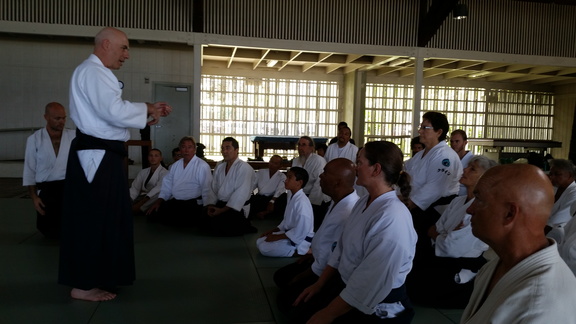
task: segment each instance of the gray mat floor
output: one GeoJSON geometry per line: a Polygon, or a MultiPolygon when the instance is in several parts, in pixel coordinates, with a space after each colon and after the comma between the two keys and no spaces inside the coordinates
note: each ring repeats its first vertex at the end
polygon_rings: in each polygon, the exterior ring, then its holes
{"type": "MultiPolygon", "coordinates": [[[[233,238],[215,238],[202,235],[192,229],[179,229],[148,223],[142,218],[135,218],[135,243],[137,279],[133,286],[122,288],[114,301],[96,303],[74,300],[69,297],[69,288],[56,284],[58,255],[58,242],[44,239],[35,229],[35,213],[24,188],[15,188],[21,179],[0,179],[0,254],[2,261],[0,268],[0,323],[88,323],[92,324],[109,323],[287,323],[277,309],[275,303],[276,288],[271,278],[275,270],[295,260],[262,257],[257,251],[255,245],[257,233],[233,238]]],[[[439,324],[458,323],[462,310],[451,310],[417,307],[414,324],[439,324]]],[[[276,226],[280,220],[254,221],[260,232],[276,226]]]]}

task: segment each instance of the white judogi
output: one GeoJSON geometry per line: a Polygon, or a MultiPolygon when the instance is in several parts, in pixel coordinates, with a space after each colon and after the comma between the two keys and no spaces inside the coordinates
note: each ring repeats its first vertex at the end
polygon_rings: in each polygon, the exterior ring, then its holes
{"type": "Polygon", "coordinates": [[[75,130],[63,129],[58,155],[56,155],[50,137],[45,127],[31,134],[27,139],[25,154],[25,158],[23,174],[23,186],[30,186],[45,182],[61,180],[64,180],[66,175],[66,169],[70,144],[75,137],[75,130]]]}
{"type": "Polygon", "coordinates": [[[574,217],[563,227],[563,235],[561,241],[558,245],[560,255],[565,262],[576,276],[576,217],[574,217]]]}
{"type": "Polygon", "coordinates": [[[412,266],[417,238],[410,213],[406,207],[398,198],[393,190],[378,197],[366,208],[367,201],[369,196],[362,197],[354,207],[352,213],[345,223],[342,235],[328,262],[331,267],[337,268],[347,287],[339,294],[347,303],[366,314],[373,314],[377,307],[392,290],[403,285],[412,266]]]}
{"type": "Polygon", "coordinates": [[[496,258],[488,262],[479,272],[475,280],[474,290],[460,321],[461,324],[483,324],[487,323],[498,324],[529,323],[576,323],[576,278],[559,256],[555,241],[549,240],[550,246],[535,253],[523,260],[507,272],[495,285],[489,295],[485,296],[491,279],[500,259],[496,258]]]}
{"type": "Polygon", "coordinates": [[[261,169],[256,172],[255,181],[252,189],[258,189],[258,194],[265,196],[271,196],[276,198],[286,191],[284,184],[285,179],[286,181],[286,176],[282,171],[278,171],[270,177],[270,169],[261,169]]]}
{"type": "Polygon", "coordinates": [[[337,143],[330,144],[327,149],[324,157],[327,162],[329,162],[334,159],[339,158],[346,158],[350,160],[355,163],[356,161],[358,151],[358,147],[353,144],[349,142],[343,147],[341,149],[338,145],[338,141],[337,143]]]}
{"type": "Polygon", "coordinates": [[[312,152],[309,157],[304,161],[303,157],[298,157],[294,158],[292,163],[292,167],[301,167],[305,169],[308,173],[309,179],[306,185],[303,189],[305,193],[309,197],[310,201],[313,205],[321,205],[323,201],[328,201],[331,199],[328,196],[323,194],[320,187],[319,178],[320,174],[323,173],[324,166],[326,165],[326,160],[322,157],[312,152]]]}
{"type": "Polygon", "coordinates": [[[351,213],[353,208],[359,199],[359,197],[355,191],[345,197],[336,204],[332,201],[321,225],[315,234],[311,247],[314,258],[314,262],[311,266],[311,270],[318,276],[320,276],[326,266],[332,252],[333,247],[340,237],[345,223],[351,213]]]}
{"type": "Polygon", "coordinates": [[[474,258],[479,257],[482,253],[488,249],[488,245],[477,238],[472,234],[472,228],[470,223],[471,215],[466,213],[466,209],[473,203],[474,197],[466,203],[466,196],[459,196],[452,200],[436,224],[436,231],[440,234],[435,241],[435,252],[436,256],[441,257],[462,258],[460,257],[474,258]],[[455,230],[461,224],[465,225],[462,228],[455,230]]]}
{"type": "Polygon", "coordinates": [[[166,201],[172,198],[179,200],[190,200],[198,197],[202,197],[201,201],[197,201],[199,205],[206,205],[210,195],[210,188],[212,181],[212,174],[210,166],[203,160],[194,155],[184,169],[184,159],[181,159],[172,164],[168,173],[164,178],[162,182],[162,186],[159,197],[166,201]]]}
{"type": "MultiPolygon", "coordinates": [[[[70,89],[70,116],[78,128],[85,134],[108,140],[126,141],[131,137],[128,128],[145,128],[147,116],[147,107],[145,103],[133,103],[121,99],[122,91],[118,80],[111,70],[105,67],[96,55],[92,54],[85,61],[76,68],[72,77],[70,89]]],[[[77,152],[88,181],[92,182],[95,173],[104,155],[105,150],[83,150],[77,152]]]]}
{"type": "Polygon", "coordinates": [[[261,237],[257,240],[256,244],[262,255],[273,257],[292,257],[296,251],[300,255],[306,254],[309,250],[312,237],[314,236],[313,229],[314,220],[312,207],[308,199],[301,188],[300,190],[293,195],[289,190],[287,204],[282,222],[278,226],[279,232],[274,232],[274,234],[280,234],[284,233],[289,238],[271,242],[265,242],[266,237],[261,237]]]}
{"type": "MultiPolygon", "coordinates": [[[[559,198],[554,204],[547,225],[553,227],[563,226],[572,218],[572,214],[570,213],[572,204],[576,203],[576,182],[572,182],[565,190],[559,198]]],[[[555,188],[556,193],[557,188],[555,188]]]]}
{"type": "MultiPolygon", "coordinates": [[[[461,160],[462,168],[463,169],[467,167],[470,160],[470,159],[475,156],[469,151],[468,151],[461,160]]],[[[467,195],[467,189],[465,185],[461,184],[460,183],[460,187],[458,195],[460,196],[464,196],[467,195]]]]}
{"type": "Polygon", "coordinates": [[[255,175],[254,169],[246,162],[236,158],[226,175],[226,162],[219,162],[214,169],[212,185],[210,187],[208,202],[206,205],[213,204],[220,200],[226,202],[226,206],[238,211],[242,211],[245,204],[249,199],[252,191],[253,179],[255,175]]]}
{"type": "Polygon", "coordinates": [[[456,194],[459,192],[459,180],[462,174],[462,165],[458,155],[444,142],[439,142],[436,146],[432,147],[428,153],[423,157],[425,150],[416,153],[409,163],[405,163],[406,171],[410,174],[412,190],[410,198],[420,209],[425,210],[433,203],[440,198],[456,194]]]}
{"type": "Polygon", "coordinates": [[[130,196],[133,201],[140,196],[146,196],[150,199],[140,207],[141,211],[146,211],[157,199],[160,193],[162,185],[163,179],[168,173],[167,169],[160,165],[156,169],[150,178],[147,184],[146,180],[150,174],[151,168],[149,167],[140,171],[132,183],[130,190],[130,196]]]}

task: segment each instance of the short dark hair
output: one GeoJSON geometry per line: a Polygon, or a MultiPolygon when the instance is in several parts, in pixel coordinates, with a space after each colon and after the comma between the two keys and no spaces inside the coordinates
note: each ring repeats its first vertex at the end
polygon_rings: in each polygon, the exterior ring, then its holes
{"type": "Polygon", "coordinates": [[[454,130],[451,134],[451,137],[455,135],[455,134],[459,134],[461,135],[463,140],[466,141],[468,140],[467,135],[465,131],[461,129],[456,129],[458,130],[454,130]]]}
{"type": "Polygon", "coordinates": [[[550,162],[550,166],[569,173],[574,177],[576,176],[576,172],[574,164],[569,160],[563,159],[552,159],[550,162]]]}
{"type": "Polygon", "coordinates": [[[237,140],[235,138],[231,137],[227,137],[222,140],[222,143],[227,142],[231,142],[234,149],[239,149],[239,144],[237,140]]]}
{"type": "Polygon", "coordinates": [[[343,127],[347,127],[348,125],[345,121],[341,121],[338,125],[339,128],[343,127]]]}
{"type": "Polygon", "coordinates": [[[448,134],[449,124],[447,118],[445,114],[433,111],[428,111],[423,115],[422,119],[428,120],[431,123],[434,130],[437,131],[438,129],[442,129],[442,132],[438,139],[441,142],[446,140],[447,132],[448,134]]]}
{"type": "Polygon", "coordinates": [[[421,143],[420,138],[421,137],[417,136],[413,138],[412,137],[410,144],[411,150],[414,146],[415,145],[420,144],[424,148],[425,148],[425,144],[421,143]]]}
{"type": "Polygon", "coordinates": [[[302,187],[306,186],[307,183],[309,179],[309,177],[308,173],[304,168],[300,167],[292,167],[286,172],[292,172],[294,175],[296,180],[298,181],[302,181],[302,187]]]}

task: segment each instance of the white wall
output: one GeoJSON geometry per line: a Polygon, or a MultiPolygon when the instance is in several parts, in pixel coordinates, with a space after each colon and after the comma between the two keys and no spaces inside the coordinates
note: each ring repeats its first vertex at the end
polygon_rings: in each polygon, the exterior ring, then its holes
{"type": "MultiPolygon", "coordinates": [[[[0,38],[0,96],[2,103],[0,118],[0,160],[19,160],[24,158],[25,140],[31,131],[17,132],[3,132],[2,130],[14,128],[37,128],[45,126],[43,116],[44,106],[50,101],[59,101],[68,109],[68,95],[69,81],[74,68],[90,55],[92,48],[91,40],[83,43],[42,39],[33,40],[12,38],[0,38]]],[[[135,44],[131,44],[130,58],[119,71],[114,72],[125,85],[123,96],[124,100],[139,101],[152,101],[152,82],[193,83],[193,54],[192,47],[183,46],[179,47],[150,46],[135,44]],[[145,78],[149,78],[149,83],[145,83],[145,78]]],[[[139,139],[138,130],[132,130],[132,139],[139,139]]],[[[67,123],[67,128],[75,128],[70,118],[67,123]]],[[[140,161],[139,155],[130,158],[140,161]]]]}

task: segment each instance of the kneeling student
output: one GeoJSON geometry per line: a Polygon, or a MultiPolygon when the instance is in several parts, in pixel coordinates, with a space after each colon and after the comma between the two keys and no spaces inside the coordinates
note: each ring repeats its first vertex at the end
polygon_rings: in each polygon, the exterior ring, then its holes
{"type": "Polygon", "coordinates": [[[311,242],[313,234],[313,212],[311,204],[308,198],[302,189],[308,181],[308,174],[306,170],[300,167],[292,167],[286,174],[285,187],[288,191],[288,201],[282,222],[275,228],[266,232],[258,239],[256,243],[259,250],[264,256],[277,257],[291,257],[297,254],[303,255],[308,252],[311,242]]]}

